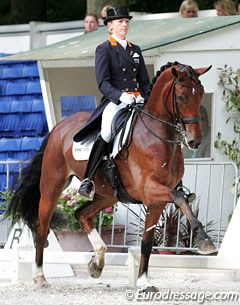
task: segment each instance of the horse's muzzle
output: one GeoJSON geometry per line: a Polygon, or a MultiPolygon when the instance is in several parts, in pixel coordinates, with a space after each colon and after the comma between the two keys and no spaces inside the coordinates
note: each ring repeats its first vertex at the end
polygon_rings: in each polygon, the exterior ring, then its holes
{"type": "Polygon", "coordinates": [[[188,145],[190,149],[194,149],[194,150],[198,148],[200,144],[200,142],[195,140],[192,140],[188,142],[188,145]]]}

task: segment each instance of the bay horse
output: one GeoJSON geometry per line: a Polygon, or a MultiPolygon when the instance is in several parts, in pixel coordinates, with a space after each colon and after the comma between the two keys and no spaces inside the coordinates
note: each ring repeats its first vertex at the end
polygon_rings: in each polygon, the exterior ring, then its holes
{"type": "MultiPolygon", "coordinates": [[[[163,66],[157,73],[151,85],[151,91],[146,102],[138,114],[132,134],[132,140],[125,158],[116,157],[115,161],[124,187],[129,196],[144,204],[147,209],[144,232],[141,247],[141,256],[138,280],[138,284],[142,286],[147,277],[149,259],[153,243],[154,229],[163,210],[167,203],[172,202],[185,214],[190,223],[191,227],[196,233],[198,251],[203,254],[208,254],[214,252],[215,248],[210,238],[204,231],[202,225],[194,216],[189,206],[188,201],[183,192],[175,189],[184,174],[184,162],[180,144],[185,143],[190,149],[196,149],[201,142],[202,136],[199,121],[199,107],[205,89],[198,78],[212,67],[194,69],[190,66],[174,62],[163,66]]],[[[72,155],[73,137],[90,116],[86,113],[76,113],[60,121],[47,136],[38,152],[22,174],[21,180],[6,213],[11,216],[14,222],[20,219],[31,229],[36,237],[36,250],[34,282],[42,287],[47,284],[42,268],[44,247],[49,231],[50,223],[59,198],[65,187],[70,183],[71,177],[76,176],[81,180],[85,171],[86,161],[76,161],[72,155]]],[[[93,221],[94,216],[102,210],[112,206],[118,201],[113,192],[112,188],[103,173],[103,160],[99,165],[95,178],[96,193],[93,201],[87,203],[77,211],[76,216],[82,228],[86,232],[94,250],[94,254],[89,264],[89,272],[92,277],[100,277],[103,268],[106,246],[94,226],[93,221]]]]}

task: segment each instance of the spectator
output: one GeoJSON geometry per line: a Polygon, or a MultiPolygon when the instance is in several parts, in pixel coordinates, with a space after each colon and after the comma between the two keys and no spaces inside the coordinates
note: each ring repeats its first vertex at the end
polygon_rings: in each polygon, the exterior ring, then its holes
{"type": "Polygon", "coordinates": [[[111,9],[113,7],[111,5],[107,5],[105,6],[104,6],[100,14],[103,21],[104,20],[105,20],[107,16],[107,10],[111,9]]]}
{"type": "Polygon", "coordinates": [[[232,0],[219,0],[214,3],[215,10],[216,9],[217,16],[222,16],[235,15],[236,13],[236,11],[234,3],[232,0]]]}
{"type": "Polygon", "coordinates": [[[236,10],[237,14],[239,14],[240,16],[240,0],[238,0],[236,4],[236,10]]]}
{"type": "Polygon", "coordinates": [[[180,7],[179,12],[179,16],[183,18],[187,18],[198,17],[198,3],[193,0],[187,0],[183,1],[180,7]]]}
{"type": "Polygon", "coordinates": [[[209,121],[207,112],[206,108],[202,105],[200,107],[200,123],[202,131],[202,141],[197,150],[189,150],[185,147],[183,148],[183,152],[184,158],[203,158],[210,157],[210,153],[211,133],[211,128],[209,124],[209,121]]]}
{"type": "Polygon", "coordinates": [[[93,14],[86,14],[84,20],[85,33],[91,32],[97,30],[97,29],[99,25],[99,24],[98,20],[97,15],[93,14]]]}

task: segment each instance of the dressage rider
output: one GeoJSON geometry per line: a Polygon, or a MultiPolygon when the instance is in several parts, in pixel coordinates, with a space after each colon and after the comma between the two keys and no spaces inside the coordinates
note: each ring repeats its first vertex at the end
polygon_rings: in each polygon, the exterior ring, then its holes
{"type": "Polygon", "coordinates": [[[129,14],[127,8],[123,7],[110,8],[107,12],[107,16],[103,23],[108,27],[110,35],[109,39],[96,48],[95,66],[96,78],[100,92],[103,94],[100,104],[93,113],[83,128],[75,135],[74,140],[79,141],[83,140],[91,131],[95,130],[97,126],[101,124],[101,131],[92,148],[83,181],[79,190],[79,194],[85,199],[92,200],[94,195],[94,184],[93,180],[97,167],[106,151],[107,146],[111,139],[111,123],[116,113],[121,109],[131,104],[135,101],[138,103],[143,103],[149,90],[150,81],[140,47],[126,40],[126,38],[129,28],[129,21],[133,18],[129,14]]]}

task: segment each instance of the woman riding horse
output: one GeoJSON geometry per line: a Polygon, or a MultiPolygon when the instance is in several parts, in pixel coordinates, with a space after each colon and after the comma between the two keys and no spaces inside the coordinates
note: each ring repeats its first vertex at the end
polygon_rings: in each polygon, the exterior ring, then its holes
{"type": "MultiPolygon", "coordinates": [[[[174,189],[181,179],[184,173],[184,163],[181,146],[184,143],[193,149],[197,149],[201,142],[202,136],[199,115],[199,109],[204,90],[199,77],[208,71],[210,67],[194,69],[192,67],[175,62],[165,65],[157,74],[148,99],[138,111],[136,121],[130,137],[131,141],[125,159],[118,155],[114,160],[120,174],[123,186],[130,197],[144,204],[147,209],[144,232],[141,244],[141,256],[138,279],[138,284],[142,286],[144,282],[148,285],[147,279],[149,260],[151,253],[155,228],[161,214],[167,203],[172,202],[182,211],[189,221],[195,237],[195,242],[199,253],[208,254],[216,251],[215,247],[210,238],[203,229],[201,222],[195,217],[183,193],[174,189]]],[[[14,223],[21,219],[31,229],[36,238],[36,251],[34,280],[40,287],[47,284],[43,270],[43,254],[53,214],[63,190],[68,186],[74,175],[82,179],[86,165],[85,161],[80,162],[74,159],[72,154],[73,138],[77,133],[80,126],[84,126],[89,117],[88,113],[76,113],[59,122],[45,139],[39,151],[31,162],[21,173],[21,179],[7,208],[5,215],[11,217],[14,223]]],[[[94,219],[95,215],[106,208],[113,206],[118,200],[106,178],[103,171],[104,162],[100,163],[95,176],[96,193],[93,200],[86,203],[76,211],[76,216],[83,230],[87,235],[92,245],[94,253],[88,265],[88,270],[92,277],[99,277],[104,267],[106,246],[94,225],[94,219]]]]}
{"type": "Polygon", "coordinates": [[[125,39],[129,29],[129,20],[133,17],[128,14],[127,8],[123,7],[116,7],[108,10],[106,19],[104,21],[111,35],[107,41],[99,45],[96,49],[96,77],[99,88],[101,92],[104,96],[101,101],[100,105],[95,111],[82,129],[74,138],[75,141],[81,141],[99,122],[99,117],[102,116],[101,131],[92,148],[83,181],[79,189],[79,193],[85,200],[92,200],[94,195],[94,184],[93,180],[97,167],[101,160],[111,139],[111,127],[112,121],[116,113],[123,108],[135,101],[138,103],[143,102],[149,92],[149,78],[142,54],[139,46],[132,44],[125,39]]]}

